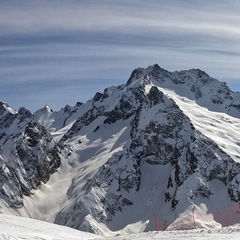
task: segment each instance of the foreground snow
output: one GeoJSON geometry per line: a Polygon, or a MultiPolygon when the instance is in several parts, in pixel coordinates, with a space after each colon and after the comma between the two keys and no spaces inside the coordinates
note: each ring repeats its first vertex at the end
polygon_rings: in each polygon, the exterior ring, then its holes
{"type": "Polygon", "coordinates": [[[0,240],[19,240],[17,239],[37,240],[86,240],[98,238],[99,239],[100,237],[93,234],[83,232],[79,231],[66,227],[37,220],[26,218],[13,216],[2,214],[0,214],[0,240]]]}
{"type": "Polygon", "coordinates": [[[0,240],[18,240],[22,239],[33,240],[85,240],[95,239],[118,240],[144,240],[159,239],[163,240],[184,239],[195,239],[199,240],[204,239],[216,239],[220,240],[227,239],[235,240],[239,239],[240,229],[240,225],[235,225],[231,227],[221,228],[213,230],[214,229],[202,229],[174,231],[166,231],[132,234],[115,236],[107,238],[102,238],[99,236],[75,230],[70,228],[41,221],[25,218],[0,214],[0,240]]]}
{"type": "Polygon", "coordinates": [[[134,234],[126,236],[119,236],[115,237],[105,238],[107,240],[151,240],[155,239],[162,240],[177,240],[182,239],[201,240],[205,239],[212,240],[224,240],[228,239],[235,240],[239,239],[240,229],[240,225],[236,225],[234,226],[220,229],[216,230],[206,230],[200,229],[184,231],[172,231],[154,232],[144,233],[134,234]]]}

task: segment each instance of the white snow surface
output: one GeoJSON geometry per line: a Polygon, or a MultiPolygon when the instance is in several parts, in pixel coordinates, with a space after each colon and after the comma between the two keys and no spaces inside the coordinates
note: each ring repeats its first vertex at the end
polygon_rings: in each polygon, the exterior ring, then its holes
{"type": "Polygon", "coordinates": [[[172,90],[167,89],[159,87],[159,90],[173,99],[184,113],[189,117],[195,128],[218,144],[218,146],[222,148],[224,152],[228,153],[235,161],[240,162],[239,134],[238,133],[240,125],[240,119],[231,116],[224,113],[219,112],[215,111],[210,111],[207,107],[203,107],[197,104],[196,101],[190,99],[186,97],[180,96],[172,90]]]}
{"type": "Polygon", "coordinates": [[[153,232],[143,233],[133,234],[120,236],[105,238],[103,239],[108,240],[177,240],[181,239],[186,240],[186,239],[193,240],[206,240],[204,239],[213,240],[217,240],[215,239],[222,240],[230,239],[233,240],[239,240],[240,230],[240,225],[233,225],[235,226],[218,229],[201,229],[189,230],[171,231],[153,232]]]}
{"type": "Polygon", "coordinates": [[[96,235],[79,231],[66,227],[37,220],[26,218],[6,215],[4,214],[0,214],[0,240],[67,240],[88,240],[92,239],[101,240],[152,240],[156,239],[160,240],[175,240],[182,239],[201,240],[205,239],[214,240],[216,239],[221,240],[231,239],[232,240],[238,240],[240,232],[240,225],[235,225],[230,227],[214,229],[196,229],[192,230],[166,231],[155,231],[146,233],[126,234],[104,238],[96,235]]]}
{"type": "Polygon", "coordinates": [[[0,214],[0,240],[16,240],[20,239],[33,240],[86,240],[95,239],[97,238],[99,239],[102,238],[93,234],[83,232],[75,230],[71,228],[58,225],[28,218],[19,217],[2,214],[0,214]]]}

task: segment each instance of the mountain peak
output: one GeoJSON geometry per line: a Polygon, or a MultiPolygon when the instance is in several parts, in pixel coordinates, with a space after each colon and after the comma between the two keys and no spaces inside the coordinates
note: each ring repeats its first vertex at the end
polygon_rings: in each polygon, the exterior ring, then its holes
{"type": "Polygon", "coordinates": [[[33,116],[31,112],[27,109],[23,107],[20,107],[18,111],[18,115],[19,115],[21,121],[23,121],[25,119],[31,119],[33,116]]]}
{"type": "Polygon", "coordinates": [[[45,106],[36,111],[36,113],[38,112],[45,113],[43,112],[47,113],[51,113],[54,111],[47,105],[45,105],[45,106]]]}
{"type": "Polygon", "coordinates": [[[127,86],[131,84],[136,80],[140,79],[141,78],[145,78],[147,76],[151,76],[153,78],[158,79],[168,74],[169,72],[166,70],[162,68],[157,64],[153,64],[155,65],[151,65],[146,68],[140,68],[140,67],[135,69],[130,76],[130,77],[127,82],[127,86]]]}
{"type": "Polygon", "coordinates": [[[44,110],[52,113],[54,111],[47,105],[45,105],[44,108],[44,110]]]}
{"type": "Polygon", "coordinates": [[[151,65],[147,67],[147,70],[150,71],[157,72],[158,71],[162,71],[160,70],[167,71],[162,68],[156,63],[153,65],[151,65]]]}
{"type": "Polygon", "coordinates": [[[211,77],[204,71],[200,69],[197,69],[193,68],[193,69],[181,71],[177,71],[173,72],[173,75],[178,78],[182,79],[183,84],[184,83],[187,83],[188,80],[191,79],[196,81],[196,83],[200,83],[202,85],[209,84],[207,83],[214,82],[219,82],[219,81],[211,77]]]}
{"type": "Polygon", "coordinates": [[[9,106],[6,102],[0,102],[0,115],[1,115],[5,112],[10,112],[11,114],[15,114],[18,112],[16,111],[9,106]]]}
{"type": "Polygon", "coordinates": [[[202,70],[197,68],[192,68],[194,69],[191,69],[188,71],[195,74],[199,77],[204,77],[202,76],[206,77],[210,77],[206,72],[202,70]]]}

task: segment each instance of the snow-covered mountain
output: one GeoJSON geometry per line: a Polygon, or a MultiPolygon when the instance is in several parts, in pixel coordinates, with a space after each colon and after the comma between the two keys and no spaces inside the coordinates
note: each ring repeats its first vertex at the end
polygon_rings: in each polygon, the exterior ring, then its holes
{"type": "Polygon", "coordinates": [[[38,188],[41,183],[46,183],[49,179],[50,175],[55,172],[61,163],[60,154],[60,148],[58,147],[50,133],[40,124],[34,120],[33,116],[29,111],[24,108],[20,108],[18,112],[12,109],[5,103],[0,102],[0,107],[0,195],[2,200],[6,201],[7,206],[15,208],[23,207],[23,195],[28,196],[31,194],[31,190],[38,188]]]}
{"type": "Polygon", "coordinates": [[[231,91],[227,85],[211,77],[199,69],[169,72],[156,65],[134,70],[126,84],[105,89],[102,93],[96,93],[92,99],[85,103],[77,103],[74,107],[66,106],[56,113],[46,106],[33,114],[21,107],[17,112],[5,103],[1,103],[0,114],[0,143],[1,149],[0,190],[2,212],[46,220],[77,229],[104,235],[148,231],[156,229],[172,229],[187,228],[194,225],[184,223],[190,219],[186,215],[198,217],[201,221],[195,220],[194,227],[212,228],[230,225],[239,222],[238,203],[240,199],[240,155],[238,131],[240,124],[240,93],[231,91]]]}

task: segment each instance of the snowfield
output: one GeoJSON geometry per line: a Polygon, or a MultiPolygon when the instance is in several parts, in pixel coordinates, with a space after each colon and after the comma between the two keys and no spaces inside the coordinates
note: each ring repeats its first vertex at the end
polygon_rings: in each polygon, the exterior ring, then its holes
{"type": "Polygon", "coordinates": [[[199,240],[203,239],[216,240],[214,239],[223,240],[228,239],[235,240],[239,240],[240,232],[240,225],[235,225],[230,227],[215,229],[200,229],[190,230],[168,231],[157,231],[145,233],[132,234],[115,236],[105,238],[92,234],[79,231],[66,227],[37,220],[26,218],[6,215],[4,214],[0,214],[0,240],[24,240],[22,239],[31,240],[88,240],[92,239],[101,240],[146,240],[159,239],[163,240],[194,239],[199,240]]]}
{"type": "Polygon", "coordinates": [[[107,240],[152,240],[156,239],[161,240],[177,240],[181,239],[190,240],[204,240],[202,239],[214,240],[218,239],[219,240],[224,240],[228,239],[235,240],[239,239],[240,233],[240,225],[236,225],[236,226],[229,227],[216,230],[208,229],[210,230],[198,230],[200,229],[192,230],[169,231],[157,232],[142,233],[136,234],[132,234],[123,236],[119,236],[115,237],[105,238],[107,240]]]}
{"type": "Polygon", "coordinates": [[[36,240],[85,240],[96,239],[96,238],[100,239],[100,237],[93,234],[82,232],[66,227],[41,221],[28,218],[19,217],[2,214],[0,214],[0,240],[15,240],[19,239],[36,240]]]}

